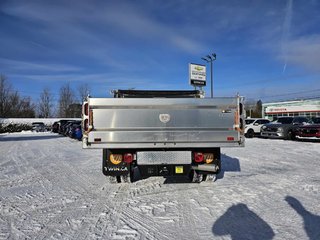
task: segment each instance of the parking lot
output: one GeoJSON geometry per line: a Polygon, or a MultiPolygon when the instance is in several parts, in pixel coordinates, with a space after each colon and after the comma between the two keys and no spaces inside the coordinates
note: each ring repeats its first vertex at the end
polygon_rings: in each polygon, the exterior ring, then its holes
{"type": "Polygon", "coordinates": [[[18,133],[0,135],[0,239],[178,239],[320,239],[320,174],[319,170],[320,142],[290,141],[254,138],[246,140],[246,148],[222,148],[222,171],[214,183],[205,182],[200,184],[190,183],[183,179],[155,177],[141,180],[131,184],[110,184],[101,173],[101,150],[83,150],[79,141],[51,133],[18,133]]]}

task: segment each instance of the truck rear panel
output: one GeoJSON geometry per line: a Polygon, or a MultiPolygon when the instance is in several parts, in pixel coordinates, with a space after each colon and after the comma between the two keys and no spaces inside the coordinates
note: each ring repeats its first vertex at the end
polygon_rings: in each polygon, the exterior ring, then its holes
{"type": "Polygon", "coordinates": [[[162,149],[166,148],[225,147],[243,146],[244,142],[242,122],[243,114],[241,99],[240,97],[227,97],[223,98],[213,98],[209,99],[195,98],[89,98],[84,105],[83,116],[84,129],[83,148],[113,148],[122,149],[131,148],[145,148],[162,149]]]}

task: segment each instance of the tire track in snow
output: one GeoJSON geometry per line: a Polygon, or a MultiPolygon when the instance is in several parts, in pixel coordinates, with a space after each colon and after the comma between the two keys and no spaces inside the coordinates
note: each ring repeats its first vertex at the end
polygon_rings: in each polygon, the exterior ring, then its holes
{"type": "Polygon", "coordinates": [[[133,197],[138,193],[148,191],[159,187],[159,182],[151,182],[146,185],[122,184],[118,187],[114,194],[110,196],[108,206],[106,205],[102,213],[98,219],[94,227],[90,229],[90,237],[101,239],[103,238],[112,239],[163,239],[172,239],[172,236],[167,234],[163,234],[159,237],[159,232],[163,227],[154,221],[153,217],[137,212],[132,209],[139,200],[133,197]],[[149,225],[150,221],[152,221],[153,225],[149,225]]]}
{"type": "Polygon", "coordinates": [[[0,161],[0,238],[23,239],[27,238],[36,239],[62,238],[67,239],[188,239],[229,239],[229,235],[213,236],[212,226],[232,205],[241,203],[247,205],[249,209],[270,225],[276,234],[275,239],[307,238],[303,225],[303,220],[283,199],[288,195],[295,197],[312,213],[319,216],[319,180],[318,165],[319,145],[315,144],[286,141],[272,141],[256,139],[249,140],[245,149],[229,149],[225,152],[238,159],[241,165],[241,171],[226,171],[223,178],[214,183],[188,184],[189,183],[164,184],[162,178],[150,178],[131,184],[109,185],[101,173],[101,151],[78,151],[81,147],[79,143],[67,138],[53,138],[42,141],[35,140],[25,143],[19,141],[1,142],[0,156],[4,156],[0,161]],[[282,158],[277,157],[281,151],[288,151],[282,158]],[[259,148],[259,159],[255,154],[259,148]],[[288,152],[294,146],[295,152],[288,152]],[[302,155],[307,150],[308,154],[302,155]]]}
{"type": "MultiPolygon", "coordinates": [[[[50,227],[51,226],[61,226],[61,219],[66,203],[75,201],[68,196],[73,196],[75,195],[83,197],[84,193],[88,196],[92,197],[92,191],[86,189],[89,181],[81,177],[83,173],[79,172],[70,174],[71,169],[68,164],[63,163],[64,159],[63,154],[60,154],[60,158],[58,157],[54,163],[54,165],[47,160],[52,153],[56,146],[52,144],[45,147],[41,145],[41,140],[38,145],[35,146],[33,141],[30,145],[28,142],[18,142],[14,149],[9,149],[10,157],[20,168],[24,168],[28,170],[24,172],[20,171],[22,176],[16,179],[17,186],[21,182],[24,184],[19,186],[22,191],[15,196],[19,202],[17,207],[11,204],[6,207],[9,211],[13,211],[9,209],[20,209],[15,214],[20,216],[34,228],[36,233],[38,229],[37,225],[41,225],[40,221],[45,224],[44,230],[40,231],[38,235],[39,238],[47,238],[48,235],[61,235],[58,230],[50,227]],[[30,214],[36,217],[46,214],[46,213],[51,214],[49,221],[46,219],[42,219],[38,222],[33,222],[30,214]],[[32,204],[40,204],[34,209],[30,209],[21,216],[21,207],[25,209],[32,204]],[[47,190],[51,188],[51,193],[56,194],[57,197],[48,200],[49,195],[47,190]],[[41,184],[36,190],[34,187],[34,182],[41,184]],[[74,185],[63,184],[63,182],[73,182],[74,185]],[[60,200],[65,201],[61,205],[56,202],[60,200]],[[56,211],[50,213],[50,208],[55,208],[56,211]],[[44,203],[38,202],[44,199],[44,203]],[[55,212],[60,212],[59,214],[55,214],[55,212]],[[24,192],[24,188],[29,190],[25,191],[24,192]],[[29,149],[26,153],[25,149],[29,149]]],[[[22,227],[22,231],[28,232],[29,230],[22,227]]],[[[78,210],[76,208],[73,214],[71,211],[71,216],[75,214],[78,210]]],[[[18,193],[14,188],[15,194],[18,193]]],[[[5,195],[10,196],[10,194],[5,195]]]]}

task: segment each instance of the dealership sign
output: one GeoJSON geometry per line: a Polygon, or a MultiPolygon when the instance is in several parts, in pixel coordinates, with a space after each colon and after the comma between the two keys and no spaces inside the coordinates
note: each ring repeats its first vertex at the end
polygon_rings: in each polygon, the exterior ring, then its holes
{"type": "Polygon", "coordinates": [[[206,86],[206,66],[204,65],[190,63],[189,66],[189,81],[191,85],[198,86],[206,86]]]}
{"type": "Polygon", "coordinates": [[[270,106],[265,109],[265,113],[270,114],[286,113],[297,112],[319,112],[320,110],[320,106],[314,105],[303,105],[299,106],[295,105],[297,106],[286,106],[280,107],[282,106],[277,107],[273,106],[270,106]]]}

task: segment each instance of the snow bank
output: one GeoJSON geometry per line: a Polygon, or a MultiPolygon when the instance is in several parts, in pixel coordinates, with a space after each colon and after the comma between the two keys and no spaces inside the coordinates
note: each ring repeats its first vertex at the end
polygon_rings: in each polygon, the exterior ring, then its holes
{"type": "Polygon", "coordinates": [[[31,128],[33,122],[42,122],[49,128],[51,127],[53,123],[62,119],[82,120],[79,118],[0,118],[0,133],[8,133],[26,131],[31,130],[32,126],[31,128]]]}
{"type": "Polygon", "coordinates": [[[65,119],[80,120],[82,120],[79,118],[0,118],[0,124],[4,125],[15,124],[23,124],[30,125],[34,122],[42,122],[46,125],[51,126],[54,122],[65,119]]]}

